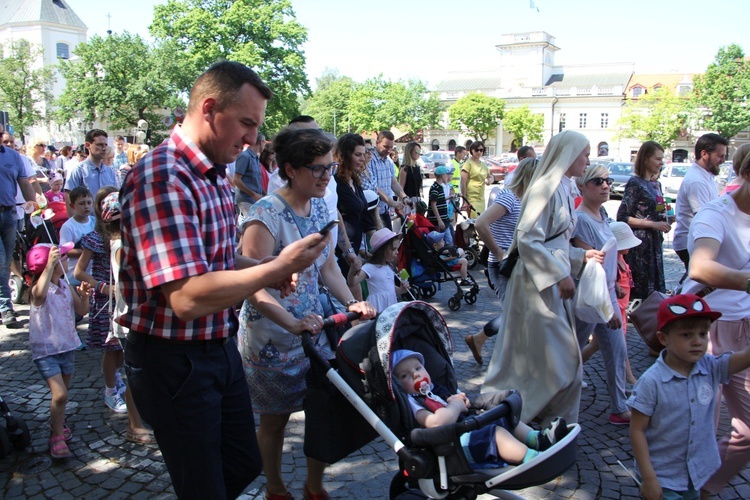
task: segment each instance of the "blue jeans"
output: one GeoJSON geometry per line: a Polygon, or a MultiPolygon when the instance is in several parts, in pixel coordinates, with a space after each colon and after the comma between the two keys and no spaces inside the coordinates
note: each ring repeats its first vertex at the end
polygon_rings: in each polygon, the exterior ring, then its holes
{"type": "Polygon", "coordinates": [[[174,489],[179,498],[212,499],[236,498],[261,472],[262,462],[257,443],[250,396],[236,342],[232,338],[225,342],[198,342],[192,343],[169,341],[131,332],[125,342],[125,368],[136,405],[144,420],[151,425],[171,477],[174,489]]]}
{"type": "Polygon", "coordinates": [[[17,215],[15,210],[0,212],[0,236],[2,240],[0,247],[0,314],[9,311],[13,310],[11,299],[9,284],[10,265],[13,258],[13,253],[16,241],[16,229],[18,225],[17,215]]]}
{"type": "Polygon", "coordinates": [[[627,398],[625,394],[627,350],[626,340],[622,328],[610,329],[606,323],[593,324],[584,322],[576,318],[576,329],[579,346],[582,350],[586,345],[589,335],[593,334],[599,342],[600,350],[605,364],[608,390],[610,398],[610,411],[617,414],[629,411],[626,402],[627,398]]]}

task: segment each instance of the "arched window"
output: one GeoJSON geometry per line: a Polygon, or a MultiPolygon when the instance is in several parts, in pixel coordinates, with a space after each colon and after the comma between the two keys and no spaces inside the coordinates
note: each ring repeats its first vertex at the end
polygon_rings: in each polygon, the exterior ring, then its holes
{"type": "Polygon", "coordinates": [[[450,151],[454,151],[456,147],[456,141],[453,139],[451,139],[448,143],[448,150],[450,151]]]}
{"type": "Polygon", "coordinates": [[[56,44],[56,52],[57,58],[62,59],[68,60],[70,56],[69,47],[68,43],[60,42],[56,44]]]}
{"type": "Polygon", "coordinates": [[[435,139],[433,139],[431,145],[431,149],[434,151],[436,151],[440,149],[440,145],[439,140],[435,139]]]}
{"type": "Polygon", "coordinates": [[[609,156],[609,147],[608,143],[604,142],[600,142],[597,148],[597,152],[599,157],[604,157],[609,156]]]}

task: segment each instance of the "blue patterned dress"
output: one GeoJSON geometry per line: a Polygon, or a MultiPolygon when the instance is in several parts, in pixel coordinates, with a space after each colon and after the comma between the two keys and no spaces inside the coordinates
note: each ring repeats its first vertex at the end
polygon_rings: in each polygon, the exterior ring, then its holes
{"type": "MultiPolygon", "coordinates": [[[[301,337],[284,330],[281,326],[266,318],[246,300],[241,309],[238,342],[255,413],[286,414],[301,410],[306,388],[305,377],[309,367],[309,362],[304,354],[301,343],[301,337]]],[[[311,199],[311,212],[309,217],[296,217],[302,227],[298,228],[292,215],[283,203],[275,196],[266,196],[254,204],[248,216],[247,221],[259,220],[270,232],[274,239],[273,255],[278,255],[286,245],[300,239],[300,228],[303,236],[319,230],[329,221],[329,215],[325,202],[317,198],[311,199]]],[[[324,314],[319,299],[317,274],[314,265],[299,273],[296,292],[281,300],[278,290],[266,289],[290,314],[299,319],[309,314],[324,314]]],[[[314,338],[321,353],[327,360],[333,357],[325,333],[314,338]]],[[[330,253],[328,246],[315,263],[320,269],[330,253]]]]}

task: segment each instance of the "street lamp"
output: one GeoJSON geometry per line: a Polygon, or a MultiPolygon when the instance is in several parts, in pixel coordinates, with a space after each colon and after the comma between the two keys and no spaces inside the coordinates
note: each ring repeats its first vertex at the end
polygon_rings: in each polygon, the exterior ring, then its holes
{"type": "Polygon", "coordinates": [[[140,138],[142,144],[144,140],[147,136],[147,132],[149,127],[147,120],[141,119],[137,122],[137,126],[134,132],[134,134],[136,144],[140,138]]]}

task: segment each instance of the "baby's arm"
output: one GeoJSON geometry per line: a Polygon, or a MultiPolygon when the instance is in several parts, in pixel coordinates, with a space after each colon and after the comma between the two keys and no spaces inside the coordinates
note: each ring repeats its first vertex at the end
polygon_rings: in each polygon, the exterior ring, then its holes
{"type": "Polygon", "coordinates": [[[462,413],[468,412],[465,395],[459,394],[447,397],[447,406],[439,409],[433,413],[428,410],[421,410],[417,412],[416,417],[418,423],[421,427],[430,428],[436,427],[447,424],[455,423],[462,413]]]}
{"type": "Polygon", "coordinates": [[[631,443],[636,461],[642,478],[641,493],[646,500],[655,499],[660,499],[662,495],[662,488],[657,477],[651,461],[645,432],[650,422],[650,417],[631,407],[631,416],[630,433],[631,443]]]}

